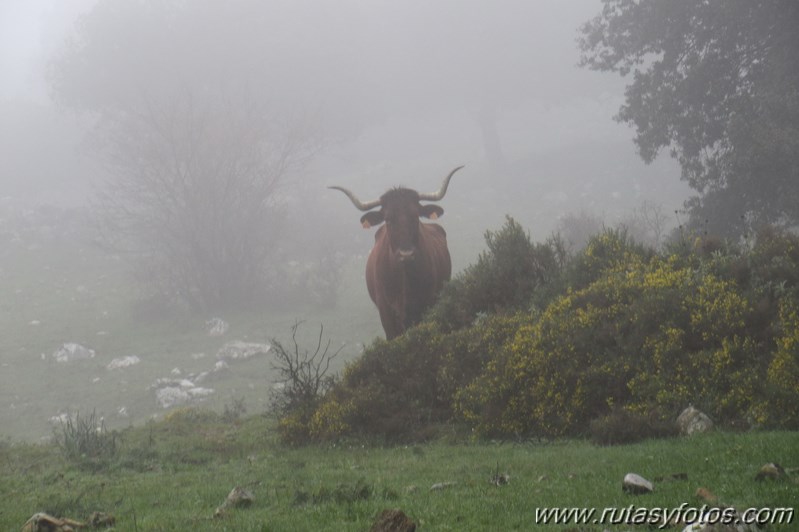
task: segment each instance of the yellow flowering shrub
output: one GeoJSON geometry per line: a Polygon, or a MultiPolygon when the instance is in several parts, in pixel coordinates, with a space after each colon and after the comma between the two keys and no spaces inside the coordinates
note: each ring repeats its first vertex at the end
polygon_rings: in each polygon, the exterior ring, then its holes
{"type": "Polygon", "coordinates": [[[322,402],[313,414],[310,421],[309,434],[313,440],[333,440],[342,437],[350,432],[351,428],[347,421],[352,412],[355,407],[355,402],[351,400],[347,401],[341,401],[334,397],[330,397],[327,401],[322,402]]]}
{"type": "Polygon", "coordinates": [[[297,409],[287,413],[280,417],[277,428],[280,438],[282,442],[291,445],[300,445],[307,444],[310,440],[310,434],[309,421],[311,413],[307,407],[302,409],[297,409]]]}
{"type": "Polygon", "coordinates": [[[767,379],[769,396],[758,420],[761,422],[793,429],[799,428],[799,304],[794,300],[783,302],[780,309],[780,334],[777,339],[777,348],[767,370],[767,379]]]}
{"type": "MultiPolygon", "coordinates": [[[[738,291],[735,284],[681,264],[676,258],[647,257],[625,251],[621,244],[614,246],[606,233],[600,249],[621,254],[620,260],[609,260],[603,255],[604,273],[585,288],[569,292],[553,302],[534,323],[521,327],[499,356],[487,364],[486,372],[456,395],[458,412],[482,435],[536,434],[553,436],[581,433],[591,420],[607,415],[615,405],[643,415],[655,411],[674,416],[690,402],[723,419],[748,413],[754,406],[756,388],[764,367],[762,344],[746,335],[752,307],[747,298],[738,291]]],[[[590,244],[585,254],[596,253],[590,244]]]]}

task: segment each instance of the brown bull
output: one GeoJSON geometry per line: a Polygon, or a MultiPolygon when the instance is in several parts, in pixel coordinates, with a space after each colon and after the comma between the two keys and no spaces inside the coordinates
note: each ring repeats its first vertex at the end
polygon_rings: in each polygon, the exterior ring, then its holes
{"type": "Polygon", "coordinates": [[[445,282],[451,277],[451,262],[444,229],[435,223],[421,223],[421,217],[435,220],[443,214],[443,208],[434,204],[421,205],[420,201],[440,201],[444,196],[451,178],[461,166],[451,171],[437,192],[426,194],[402,187],[391,189],[377,200],[362,202],[349,190],[336,186],[330,187],[344,192],[358,209],[366,212],[360,220],[365,229],[383,224],[375,234],[375,243],[367,261],[366,278],[369,295],[379,310],[380,317],[387,339],[395,338],[421,319],[423,313],[436,299],[445,282]]]}

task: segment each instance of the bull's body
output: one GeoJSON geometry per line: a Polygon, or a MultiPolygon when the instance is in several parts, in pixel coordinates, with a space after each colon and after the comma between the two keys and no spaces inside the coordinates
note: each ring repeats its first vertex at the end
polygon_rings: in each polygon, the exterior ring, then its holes
{"type": "Polygon", "coordinates": [[[443,213],[443,209],[435,204],[422,205],[419,201],[437,201],[443,198],[450,179],[460,166],[449,174],[438,192],[430,194],[420,194],[416,191],[404,188],[391,189],[378,200],[364,203],[357,199],[349,190],[338,187],[331,187],[343,191],[358,209],[366,212],[360,220],[365,228],[381,225],[375,236],[375,243],[367,261],[366,278],[369,295],[377,307],[387,339],[392,339],[402,334],[406,329],[420,320],[425,310],[434,303],[444,284],[451,277],[451,262],[444,229],[435,223],[421,223],[420,218],[438,219],[443,213]],[[380,210],[370,211],[379,206],[380,210]]]}
{"type": "Polygon", "coordinates": [[[382,325],[388,339],[398,336],[421,319],[423,312],[434,303],[445,282],[449,280],[451,275],[451,262],[444,229],[436,223],[419,223],[420,227],[416,255],[412,262],[401,262],[393,258],[387,230],[385,226],[380,227],[375,236],[375,243],[367,261],[366,272],[366,281],[369,294],[378,309],[382,325]]]}

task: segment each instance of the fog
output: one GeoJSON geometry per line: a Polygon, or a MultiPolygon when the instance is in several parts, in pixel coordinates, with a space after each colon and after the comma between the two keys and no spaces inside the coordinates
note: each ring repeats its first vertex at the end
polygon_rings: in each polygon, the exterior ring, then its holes
{"type": "MultiPolygon", "coordinates": [[[[62,410],[25,395],[12,368],[23,360],[46,359],[63,342],[77,341],[107,345],[106,358],[164,346],[141,348],[129,340],[77,339],[83,329],[50,308],[73,314],[70,305],[106,316],[120,309],[113,326],[100,317],[85,329],[103,332],[149,310],[141,304],[143,289],[127,288],[127,280],[149,275],[125,255],[96,246],[94,210],[101,192],[114,194],[114,172],[144,152],[120,162],[118,120],[147,108],[167,115],[188,102],[208,103],[242,116],[240,124],[256,115],[283,138],[300,138],[301,152],[275,183],[274,206],[282,215],[274,246],[282,251],[274,257],[295,269],[313,261],[336,260],[341,266],[330,313],[349,329],[335,339],[354,347],[382,334],[363,282],[362,270],[373,236],[358,225],[360,214],[332,185],[344,186],[371,200],[397,184],[432,192],[451,169],[464,164],[441,203],[455,271],[465,268],[482,249],[484,231],[498,228],[506,215],[514,216],[538,240],[548,236],[568,214],[591,213],[613,226],[643,204],[659,206],[672,226],[679,222],[671,215],[689,195],[675,163],[664,156],[651,165],[642,164],[632,142],[633,131],[612,119],[624,99],[624,79],[578,68],[577,29],[601,11],[600,0],[453,0],[395,2],[362,0],[308,0],[153,2],[130,0],[4,0],[0,8],[0,230],[6,248],[0,268],[3,331],[19,331],[0,342],[5,416],[29,413],[43,419],[62,410]],[[63,265],[56,255],[75,238],[77,262],[63,265]],[[30,220],[67,212],[49,225],[30,220]],[[60,294],[56,303],[30,287],[42,285],[47,294],[60,294]],[[66,231],[73,219],[82,229],[66,231]],[[91,253],[92,267],[79,262],[91,253]],[[39,272],[33,281],[22,273],[39,272]]],[[[318,300],[281,306],[287,300],[274,297],[257,309],[289,320],[312,315],[318,300]]],[[[60,400],[66,408],[88,407],[100,401],[75,390],[60,400]]],[[[49,385],[59,382],[50,363],[47,378],[49,385]]],[[[263,333],[267,337],[285,332],[273,327],[263,333]]],[[[178,354],[164,366],[180,366],[178,354]]],[[[137,416],[149,415],[148,407],[140,405],[137,416]]],[[[238,142],[218,131],[220,141],[238,142]]],[[[141,391],[149,382],[124,388],[141,391]]],[[[245,393],[231,388],[226,398],[245,393]]]]}
{"type": "MultiPolygon", "coordinates": [[[[577,27],[600,11],[600,1],[512,0],[492,3],[476,0],[402,3],[349,1],[195,2],[183,21],[167,7],[135,8],[140,2],[53,1],[19,1],[3,2],[0,50],[3,151],[2,186],[6,192],[21,191],[29,201],[50,200],[48,191],[88,193],[90,158],[81,147],[83,129],[91,125],[91,116],[74,112],[82,106],[94,111],[112,94],[120,100],[136,94],[196,89],[214,82],[253,92],[271,108],[308,117],[325,144],[311,168],[293,180],[368,187],[362,193],[376,195],[389,186],[429,187],[453,165],[467,164],[461,190],[507,185],[502,192],[533,210],[544,189],[551,192],[561,178],[573,178],[603,189],[603,178],[622,173],[637,183],[640,197],[655,189],[654,197],[672,207],[685,197],[673,166],[647,167],[637,161],[629,129],[611,120],[623,99],[623,79],[578,68],[577,27]],[[48,76],[67,41],[81,41],[81,31],[103,37],[103,31],[115,32],[116,52],[100,41],[90,52],[103,51],[89,66],[105,72],[81,72],[82,79],[67,90],[85,90],[83,95],[66,94],[72,105],[55,108],[48,76]],[[581,151],[602,144],[605,157],[573,176],[581,151]],[[525,174],[516,181],[501,181],[495,164],[505,162],[507,174],[525,174]],[[558,154],[571,169],[557,167],[558,154]]],[[[588,204],[575,197],[560,210],[613,211],[614,205],[588,204]]]]}

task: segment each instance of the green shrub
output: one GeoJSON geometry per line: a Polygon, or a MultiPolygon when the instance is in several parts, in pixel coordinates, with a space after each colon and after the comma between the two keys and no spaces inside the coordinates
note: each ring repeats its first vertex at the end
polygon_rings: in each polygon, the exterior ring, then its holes
{"type": "Polygon", "coordinates": [[[472,324],[481,316],[498,313],[512,313],[516,311],[529,309],[534,299],[545,302],[559,281],[566,258],[565,244],[557,238],[552,238],[543,244],[536,244],[531,241],[528,233],[511,217],[507,217],[504,226],[496,232],[488,231],[484,234],[488,250],[481,253],[476,263],[468,267],[444,288],[439,300],[430,313],[430,319],[439,323],[447,330],[458,329],[472,324]]]}
{"type": "Polygon", "coordinates": [[[402,336],[391,341],[379,340],[367,349],[360,358],[346,368],[339,385],[334,388],[313,415],[310,424],[311,435],[316,439],[333,439],[350,434],[378,438],[388,441],[401,441],[415,438],[416,430],[449,417],[449,405],[437,392],[437,371],[440,366],[443,336],[434,324],[426,323],[409,330],[402,336]]]}
{"type": "Polygon", "coordinates": [[[778,291],[775,295],[781,295],[786,291],[799,286],[799,235],[769,227],[764,227],[757,233],[754,246],[748,258],[751,269],[753,281],[756,286],[765,286],[778,291]]]}
{"type": "Polygon", "coordinates": [[[311,436],[318,440],[336,439],[347,436],[360,436],[388,442],[411,441],[422,441],[438,435],[437,427],[454,419],[454,395],[462,388],[481,374],[487,362],[493,358],[495,350],[501,348],[514,334],[521,324],[530,321],[530,314],[521,313],[513,315],[485,317],[478,325],[445,334],[437,324],[428,322],[411,329],[404,335],[389,342],[379,341],[368,348],[361,357],[347,368],[339,384],[325,397],[313,415],[310,425],[311,436]]]}

